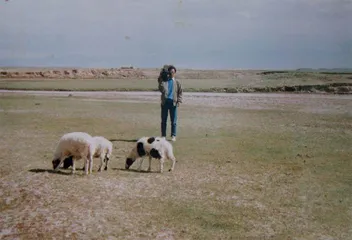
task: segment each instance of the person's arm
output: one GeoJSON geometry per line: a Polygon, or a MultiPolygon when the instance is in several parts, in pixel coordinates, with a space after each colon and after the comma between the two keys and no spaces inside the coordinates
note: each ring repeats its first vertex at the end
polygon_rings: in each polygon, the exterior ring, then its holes
{"type": "Polygon", "coordinates": [[[181,83],[178,81],[176,81],[178,86],[177,99],[178,106],[180,103],[182,103],[183,99],[183,91],[181,83]]]}

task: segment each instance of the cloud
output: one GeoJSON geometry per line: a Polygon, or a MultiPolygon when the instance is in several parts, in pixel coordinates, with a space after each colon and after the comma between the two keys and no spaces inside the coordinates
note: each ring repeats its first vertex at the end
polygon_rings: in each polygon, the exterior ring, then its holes
{"type": "Polygon", "coordinates": [[[351,48],[352,31],[348,23],[352,22],[352,0],[217,0],[149,0],[106,0],[102,1],[84,0],[67,1],[41,0],[31,1],[15,0],[0,3],[0,52],[1,64],[8,60],[13,64],[26,62],[32,65],[45,63],[55,65],[60,64],[91,65],[97,63],[111,66],[131,64],[142,66],[158,66],[170,61],[189,66],[219,66],[234,67],[238,66],[250,68],[263,66],[294,67],[300,63],[306,66],[339,66],[351,64],[351,57],[346,56],[346,50],[351,48]]]}

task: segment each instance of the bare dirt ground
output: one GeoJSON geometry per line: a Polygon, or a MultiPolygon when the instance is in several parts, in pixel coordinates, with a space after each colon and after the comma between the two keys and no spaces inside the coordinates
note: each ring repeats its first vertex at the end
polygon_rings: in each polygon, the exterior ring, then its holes
{"type": "Polygon", "coordinates": [[[123,169],[125,158],[137,136],[159,134],[159,92],[74,92],[16,91],[0,90],[0,200],[0,239],[272,239],[349,239],[352,231],[351,185],[352,95],[298,94],[257,94],[185,93],[184,103],[180,108],[180,135],[174,146],[178,160],[174,173],[157,174],[157,161],[152,162],[152,173],[129,171],[123,169]],[[80,130],[114,139],[114,157],[107,172],[96,173],[97,161],[92,175],[85,177],[81,171],[72,176],[68,170],[52,173],[50,163],[53,150],[58,139],[64,132],[80,130]]]}
{"type": "MultiPolygon", "coordinates": [[[[247,109],[286,109],[287,107],[298,108],[299,111],[328,112],[338,112],[336,113],[346,112],[346,109],[352,109],[352,96],[348,95],[341,96],[337,95],[311,94],[306,94],[262,93],[239,93],[235,94],[227,93],[191,93],[184,93],[185,103],[188,105],[195,105],[217,107],[229,107],[247,109]],[[340,101],[346,101],[346,108],[342,108],[335,103],[340,101]],[[324,105],[324,109],[320,107],[324,105]],[[300,108],[299,106],[305,106],[300,108]]],[[[40,96],[63,97],[79,97],[86,98],[87,101],[96,101],[129,102],[141,103],[145,102],[152,103],[157,103],[160,99],[160,92],[130,92],[88,91],[81,92],[77,91],[64,92],[60,91],[32,91],[10,90],[0,90],[0,94],[10,94],[40,96]]]]}

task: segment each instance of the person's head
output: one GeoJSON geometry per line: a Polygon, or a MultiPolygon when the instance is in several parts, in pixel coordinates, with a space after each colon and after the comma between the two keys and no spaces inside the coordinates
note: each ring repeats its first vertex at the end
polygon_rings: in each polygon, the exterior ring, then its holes
{"type": "Polygon", "coordinates": [[[175,77],[176,73],[176,69],[172,64],[170,67],[169,65],[168,71],[170,74],[170,75],[172,78],[175,77]]]}

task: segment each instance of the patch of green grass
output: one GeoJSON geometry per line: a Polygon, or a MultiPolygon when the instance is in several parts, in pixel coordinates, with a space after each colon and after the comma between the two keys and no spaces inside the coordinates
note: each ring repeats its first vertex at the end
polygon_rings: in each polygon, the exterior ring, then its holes
{"type": "MultiPolygon", "coordinates": [[[[34,80],[28,79],[14,79],[6,80],[2,79],[0,82],[0,89],[14,89],[37,90],[66,90],[75,91],[79,90],[102,91],[110,90],[123,91],[158,91],[158,84],[156,79],[85,79],[61,79],[57,80],[47,79],[38,79],[34,80]]],[[[226,79],[219,80],[201,79],[182,79],[181,82],[185,89],[208,89],[216,87],[222,88],[232,86],[237,86],[236,82],[226,79]]]]}
{"type": "MultiPolygon", "coordinates": [[[[1,215],[7,220],[1,225],[7,232],[24,234],[29,237],[58,236],[69,238],[106,238],[114,236],[119,239],[246,239],[263,238],[284,239],[295,238],[310,239],[325,238],[348,239],[351,223],[352,186],[351,169],[351,116],[347,114],[329,113],[299,112],[301,106],[281,106],[276,109],[239,109],[232,107],[220,107],[184,105],[179,110],[178,140],[173,145],[177,161],[174,172],[157,173],[159,163],[153,159],[151,173],[124,170],[125,158],[133,146],[132,140],[143,136],[160,135],[160,119],[159,104],[144,102],[137,103],[112,101],[87,101],[83,98],[68,97],[1,97],[0,102],[0,160],[1,215]],[[57,174],[50,172],[52,155],[58,140],[65,132],[84,131],[111,139],[116,139],[109,170],[97,173],[98,158],[94,163],[94,173],[85,177],[82,170],[72,177],[69,170],[62,170],[57,174]]],[[[166,160],[164,168],[168,169],[172,164],[166,160]]],[[[142,169],[147,169],[148,161],[144,161],[142,169]]]]}
{"type": "Polygon", "coordinates": [[[303,72],[290,71],[286,72],[274,72],[270,74],[263,75],[263,82],[268,83],[264,86],[281,86],[310,85],[319,85],[339,83],[351,83],[351,79],[350,79],[348,74],[329,74],[317,72],[303,72]]]}

